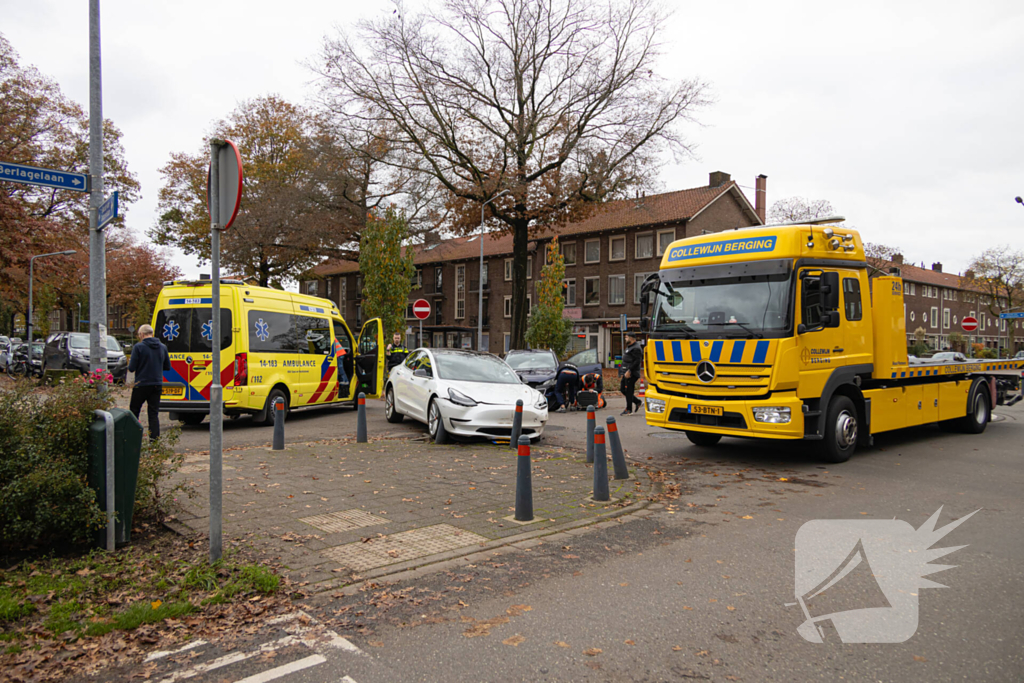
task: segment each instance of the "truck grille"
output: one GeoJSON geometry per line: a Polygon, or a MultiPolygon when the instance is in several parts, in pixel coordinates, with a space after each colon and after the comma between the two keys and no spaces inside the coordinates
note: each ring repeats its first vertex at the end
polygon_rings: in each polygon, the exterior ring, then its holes
{"type": "Polygon", "coordinates": [[[685,409],[681,408],[674,408],[669,415],[669,421],[674,422],[704,426],[714,426],[726,428],[741,429],[746,429],[747,427],[745,420],[742,414],[734,412],[724,412],[722,416],[706,415],[701,415],[690,413],[685,409]]]}
{"type": "Polygon", "coordinates": [[[654,360],[653,367],[654,375],[650,380],[670,393],[719,400],[730,400],[763,396],[769,393],[772,367],[778,340],[696,340],[674,341],[652,340],[654,360]],[[710,381],[702,381],[697,372],[702,363],[709,363],[714,370],[714,378],[710,381]]]}

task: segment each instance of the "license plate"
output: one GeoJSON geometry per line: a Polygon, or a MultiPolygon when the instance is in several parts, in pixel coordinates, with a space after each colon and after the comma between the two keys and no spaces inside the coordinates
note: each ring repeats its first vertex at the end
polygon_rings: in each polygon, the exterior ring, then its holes
{"type": "Polygon", "coordinates": [[[164,386],[162,389],[162,395],[167,396],[183,396],[186,388],[179,386],[164,386]]]}
{"type": "Polygon", "coordinates": [[[723,416],[723,408],[714,406],[696,405],[690,405],[688,409],[690,413],[695,414],[719,416],[723,416]]]}

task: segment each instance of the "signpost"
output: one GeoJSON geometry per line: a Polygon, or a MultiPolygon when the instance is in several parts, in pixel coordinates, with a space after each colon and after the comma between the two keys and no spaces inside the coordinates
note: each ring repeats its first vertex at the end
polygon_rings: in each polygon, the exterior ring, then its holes
{"type": "Polygon", "coordinates": [[[620,316],[620,356],[622,360],[620,367],[620,374],[621,372],[621,367],[624,366],[625,356],[625,335],[627,324],[627,315],[623,312],[620,316]]]}
{"type": "Polygon", "coordinates": [[[100,206],[98,210],[98,225],[97,229],[102,229],[114,219],[118,217],[119,205],[119,191],[114,191],[100,206]]]}
{"type": "Polygon", "coordinates": [[[221,382],[221,338],[220,285],[220,232],[230,227],[238,213],[243,185],[243,174],[240,154],[235,144],[228,140],[211,139],[210,143],[211,149],[211,164],[208,176],[208,208],[211,219],[212,340],[212,381],[210,391],[210,539],[210,563],[218,561],[222,555],[222,494],[223,490],[222,451],[223,419],[223,388],[221,382]]]}
{"type": "Polygon", "coordinates": [[[1011,312],[1007,313],[1001,313],[999,316],[1000,319],[1024,319],[1024,312],[1011,312]]]}
{"type": "Polygon", "coordinates": [[[67,172],[3,162],[0,162],[0,179],[27,184],[83,192],[90,192],[89,176],[85,174],[67,172]]]}
{"type": "Polygon", "coordinates": [[[967,316],[962,319],[961,324],[963,330],[967,332],[972,332],[978,328],[978,321],[975,317],[967,316]]]}
{"type": "Polygon", "coordinates": [[[413,303],[413,313],[419,321],[419,341],[418,346],[423,347],[422,328],[422,321],[430,316],[431,308],[430,303],[424,299],[420,299],[413,303]]]}

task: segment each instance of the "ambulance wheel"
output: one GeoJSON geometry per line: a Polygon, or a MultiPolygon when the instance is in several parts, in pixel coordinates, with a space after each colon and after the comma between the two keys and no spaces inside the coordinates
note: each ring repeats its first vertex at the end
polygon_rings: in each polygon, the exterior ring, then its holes
{"type": "Polygon", "coordinates": [[[188,426],[198,426],[205,420],[206,415],[202,413],[181,413],[178,419],[184,424],[188,426]]]}
{"type": "Polygon", "coordinates": [[[269,393],[263,412],[257,415],[258,418],[263,418],[258,422],[264,426],[273,426],[275,418],[274,409],[274,405],[279,397],[284,403],[284,415],[287,420],[289,406],[288,397],[286,392],[279,388],[275,388],[269,393]]]}
{"type": "Polygon", "coordinates": [[[697,446],[706,447],[712,447],[718,444],[722,437],[720,434],[715,434],[703,432],[691,431],[686,431],[685,433],[690,442],[697,446]]]}
{"type": "Polygon", "coordinates": [[[824,461],[832,463],[839,463],[847,461],[856,449],[859,427],[857,419],[857,412],[852,400],[845,396],[837,396],[830,402],[825,425],[825,433],[820,449],[820,453],[824,461]]]}
{"type": "Polygon", "coordinates": [[[970,434],[979,434],[985,431],[991,417],[991,410],[988,385],[985,380],[980,379],[975,382],[969,395],[967,414],[954,422],[958,431],[970,434]]]}
{"type": "Polygon", "coordinates": [[[430,436],[436,444],[444,444],[448,442],[449,437],[445,427],[437,399],[432,399],[428,408],[428,429],[430,436]]]}
{"type": "Polygon", "coordinates": [[[396,407],[393,387],[389,386],[387,389],[385,396],[385,414],[386,418],[389,423],[401,423],[405,417],[397,411],[396,407]]]}

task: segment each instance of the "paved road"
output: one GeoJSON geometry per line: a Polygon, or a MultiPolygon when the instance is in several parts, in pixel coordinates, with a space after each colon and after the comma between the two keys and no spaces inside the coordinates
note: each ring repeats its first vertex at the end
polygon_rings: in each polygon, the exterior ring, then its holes
{"type": "MultiPolygon", "coordinates": [[[[850,462],[826,467],[816,462],[800,444],[767,444],[728,439],[712,450],[691,446],[683,437],[647,428],[640,416],[619,419],[629,457],[648,466],[677,497],[645,519],[515,550],[506,557],[424,577],[406,594],[401,584],[342,598],[323,597],[309,607],[368,654],[373,664],[358,674],[328,663],[297,675],[295,680],[339,680],[348,673],[355,681],[601,680],[828,681],[1024,681],[1024,539],[1020,445],[1024,432],[1024,406],[999,409],[1001,419],[980,436],[949,435],[932,426],[881,436],[875,447],[857,454],[850,462]],[[917,529],[941,506],[939,526],[981,509],[935,547],[967,546],[938,563],[956,566],[931,578],[950,588],[905,588],[919,600],[919,625],[913,638],[898,644],[839,644],[833,631],[822,645],[806,642],[796,633],[804,614],[794,603],[795,537],[802,524],[815,519],[904,520],[917,529]]],[[[288,438],[311,440],[354,432],[354,415],[340,408],[323,413],[295,414],[288,424],[288,438]]],[[[878,604],[878,587],[856,570],[830,590],[839,602],[878,604]]],[[[546,443],[580,444],[583,427],[582,414],[553,415],[546,443]]],[[[239,422],[226,424],[225,447],[268,441],[271,433],[239,422]]],[[[208,431],[205,426],[184,429],[183,446],[203,450],[208,431]]],[[[369,409],[371,434],[388,427],[376,402],[369,409]]],[[[396,429],[423,430],[419,425],[400,425],[396,429]]]]}

